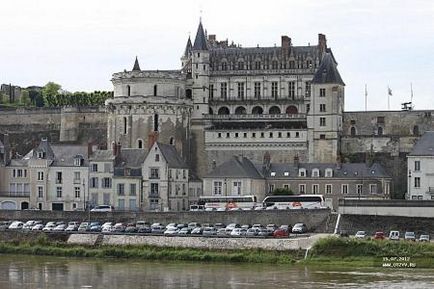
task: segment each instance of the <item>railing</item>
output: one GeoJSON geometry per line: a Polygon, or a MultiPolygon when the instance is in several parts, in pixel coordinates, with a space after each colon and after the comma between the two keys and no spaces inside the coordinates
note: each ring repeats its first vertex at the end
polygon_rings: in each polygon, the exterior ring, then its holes
{"type": "Polygon", "coordinates": [[[243,114],[237,115],[233,114],[223,115],[205,114],[205,118],[211,120],[250,120],[248,119],[257,120],[293,120],[291,119],[297,120],[304,119],[306,118],[306,114],[302,114],[298,113],[299,114],[243,114]]]}
{"type": "Polygon", "coordinates": [[[26,197],[30,197],[30,192],[13,192],[7,191],[5,192],[0,192],[0,197],[8,197],[15,198],[26,197]]]}

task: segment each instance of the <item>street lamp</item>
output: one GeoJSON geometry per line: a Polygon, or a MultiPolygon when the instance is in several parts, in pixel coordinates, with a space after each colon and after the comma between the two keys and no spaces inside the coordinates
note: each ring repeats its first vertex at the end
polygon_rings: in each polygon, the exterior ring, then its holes
{"type": "Polygon", "coordinates": [[[86,211],[86,198],[85,185],[85,181],[84,177],[82,181],[83,191],[83,210],[86,211]]]}

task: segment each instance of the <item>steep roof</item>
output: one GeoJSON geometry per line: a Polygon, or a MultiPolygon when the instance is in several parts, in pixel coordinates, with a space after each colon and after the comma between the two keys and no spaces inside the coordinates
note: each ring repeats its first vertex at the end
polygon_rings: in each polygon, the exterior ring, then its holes
{"type": "Polygon", "coordinates": [[[434,156],[434,131],[426,131],[422,136],[417,142],[414,146],[409,156],[434,156]]]}
{"type": "Polygon", "coordinates": [[[170,145],[157,142],[157,144],[162,154],[169,166],[169,167],[174,168],[188,168],[187,164],[184,161],[178,153],[173,145],[170,145]]]}
{"type": "Polygon", "coordinates": [[[192,43],[189,35],[188,39],[184,53],[184,57],[189,57],[191,55],[192,47],[192,43]]]}
{"type": "Polygon", "coordinates": [[[32,150],[33,154],[33,157],[36,158],[38,152],[42,152],[45,153],[45,159],[49,159],[53,160],[55,157],[55,155],[50,144],[49,143],[47,139],[42,139],[38,146],[34,149],[32,150]]]}
{"type": "Polygon", "coordinates": [[[74,159],[80,156],[83,160],[82,166],[88,166],[88,157],[87,155],[88,151],[88,147],[85,145],[52,145],[51,147],[55,157],[51,166],[74,166],[74,159]]]}
{"type": "Polygon", "coordinates": [[[95,161],[112,161],[116,158],[115,157],[112,150],[95,150],[89,158],[90,160],[95,161]]]}
{"type": "Polygon", "coordinates": [[[228,160],[217,167],[212,171],[207,174],[206,177],[236,177],[247,178],[262,179],[263,177],[259,172],[255,166],[248,158],[241,156],[233,156],[228,160]]]}
{"type": "Polygon", "coordinates": [[[137,56],[136,57],[132,71],[141,71],[137,56]]]}
{"type": "Polygon", "coordinates": [[[336,63],[332,54],[331,51],[325,52],[318,69],[315,74],[313,78],[312,83],[322,84],[327,83],[331,83],[345,85],[337,69],[337,63],[336,63]]]}
{"type": "Polygon", "coordinates": [[[147,152],[143,149],[131,148],[123,148],[125,149],[121,149],[120,155],[116,162],[115,166],[118,167],[139,168],[142,166],[146,157],[147,152]]]}
{"type": "Polygon", "coordinates": [[[206,37],[203,28],[202,24],[200,21],[198,28],[195,39],[193,47],[193,50],[208,50],[208,47],[206,37]]]}

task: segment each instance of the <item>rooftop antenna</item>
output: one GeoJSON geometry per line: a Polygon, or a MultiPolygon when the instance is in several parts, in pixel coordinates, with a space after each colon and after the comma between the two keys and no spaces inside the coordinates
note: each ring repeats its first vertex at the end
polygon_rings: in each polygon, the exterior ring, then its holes
{"type": "Polygon", "coordinates": [[[411,101],[410,101],[412,105],[413,97],[413,92],[412,83],[410,83],[411,91],[411,101]]]}
{"type": "Polygon", "coordinates": [[[392,96],[392,91],[390,87],[388,85],[388,110],[390,110],[390,96],[392,96]]]}

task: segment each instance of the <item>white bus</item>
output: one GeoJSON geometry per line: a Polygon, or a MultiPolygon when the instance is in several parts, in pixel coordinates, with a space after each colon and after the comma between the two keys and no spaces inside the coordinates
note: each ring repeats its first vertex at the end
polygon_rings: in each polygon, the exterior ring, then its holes
{"type": "Polygon", "coordinates": [[[283,210],[284,209],[315,209],[326,208],[325,201],[323,195],[275,195],[273,196],[268,196],[264,198],[263,203],[264,209],[268,210],[277,209],[283,210]]]}
{"type": "Polygon", "coordinates": [[[254,209],[256,205],[257,200],[256,196],[252,195],[248,195],[244,196],[203,196],[199,197],[198,205],[202,205],[206,210],[233,210],[240,209],[247,210],[254,209]]]}

